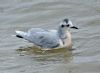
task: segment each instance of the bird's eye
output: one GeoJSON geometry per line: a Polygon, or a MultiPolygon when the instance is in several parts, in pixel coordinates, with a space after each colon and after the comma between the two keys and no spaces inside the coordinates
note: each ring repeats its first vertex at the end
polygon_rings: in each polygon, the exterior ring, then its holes
{"type": "Polygon", "coordinates": [[[68,25],[65,26],[69,27],[69,23],[68,25]]]}
{"type": "Polygon", "coordinates": [[[64,25],[61,25],[61,27],[64,27],[64,25]]]}

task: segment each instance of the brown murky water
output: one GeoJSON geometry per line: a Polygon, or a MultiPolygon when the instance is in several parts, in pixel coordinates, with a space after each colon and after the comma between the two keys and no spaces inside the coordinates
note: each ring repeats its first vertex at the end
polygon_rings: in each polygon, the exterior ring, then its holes
{"type": "Polygon", "coordinates": [[[100,0],[49,0],[51,1],[47,0],[0,0],[0,73],[100,73],[100,0]],[[22,30],[26,31],[31,28],[34,27],[40,27],[48,29],[56,29],[59,24],[58,23],[65,17],[69,18],[73,21],[73,25],[74,24],[80,28],[79,30],[72,30],[73,40],[73,48],[75,48],[75,50],[70,51],[72,50],[61,49],[43,52],[41,50],[37,49],[33,49],[29,46],[33,45],[24,40],[13,37],[11,35],[15,34],[14,30],[22,30]],[[23,49],[23,50],[20,48],[21,46],[23,49]]]}

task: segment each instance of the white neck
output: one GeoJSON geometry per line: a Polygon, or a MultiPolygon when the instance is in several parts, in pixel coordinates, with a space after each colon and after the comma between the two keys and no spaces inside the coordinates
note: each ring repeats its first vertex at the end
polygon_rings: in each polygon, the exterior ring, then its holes
{"type": "Polygon", "coordinates": [[[72,48],[72,37],[70,32],[69,31],[65,32],[67,33],[67,37],[64,41],[65,44],[63,45],[66,46],[68,48],[72,48]]]}
{"type": "Polygon", "coordinates": [[[62,46],[64,46],[68,48],[72,48],[72,40],[71,33],[67,30],[62,32],[60,29],[60,33],[58,30],[59,36],[60,37],[62,42],[62,46]]]}

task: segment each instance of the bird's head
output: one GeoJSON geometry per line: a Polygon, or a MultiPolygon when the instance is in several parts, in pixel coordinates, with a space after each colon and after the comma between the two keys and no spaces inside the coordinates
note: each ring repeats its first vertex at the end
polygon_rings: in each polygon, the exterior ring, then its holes
{"type": "Polygon", "coordinates": [[[70,28],[77,29],[79,28],[73,25],[71,20],[67,19],[65,19],[61,22],[60,27],[63,29],[70,28]]]}

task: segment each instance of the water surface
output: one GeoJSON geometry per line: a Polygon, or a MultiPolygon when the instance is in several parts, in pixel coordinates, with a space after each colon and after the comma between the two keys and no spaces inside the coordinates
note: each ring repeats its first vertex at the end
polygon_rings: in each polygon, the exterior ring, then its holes
{"type": "Polygon", "coordinates": [[[0,73],[100,73],[100,0],[49,0],[51,1],[47,0],[0,0],[0,73]],[[14,37],[10,36],[14,34],[15,34],[14,30],[21,30],[26,31],[31,28],[34,27],[40,27],[48,29],[57,29],[57,27],[62,19],[67,17],[71,19],[72,20],[74,25],[78,26],[81,29],[77,30],[72,30],[73,42],[73,48],[75,48],[75,50],[69,51],[64,49],[49,51],[43,53],[39,50],[22,50],[20,51],[16,50],[21,48],[19,47],[23,47],[29,49],[31,49],[28,47],[33,45],[32,44],[24,40],[14,37]]]}

